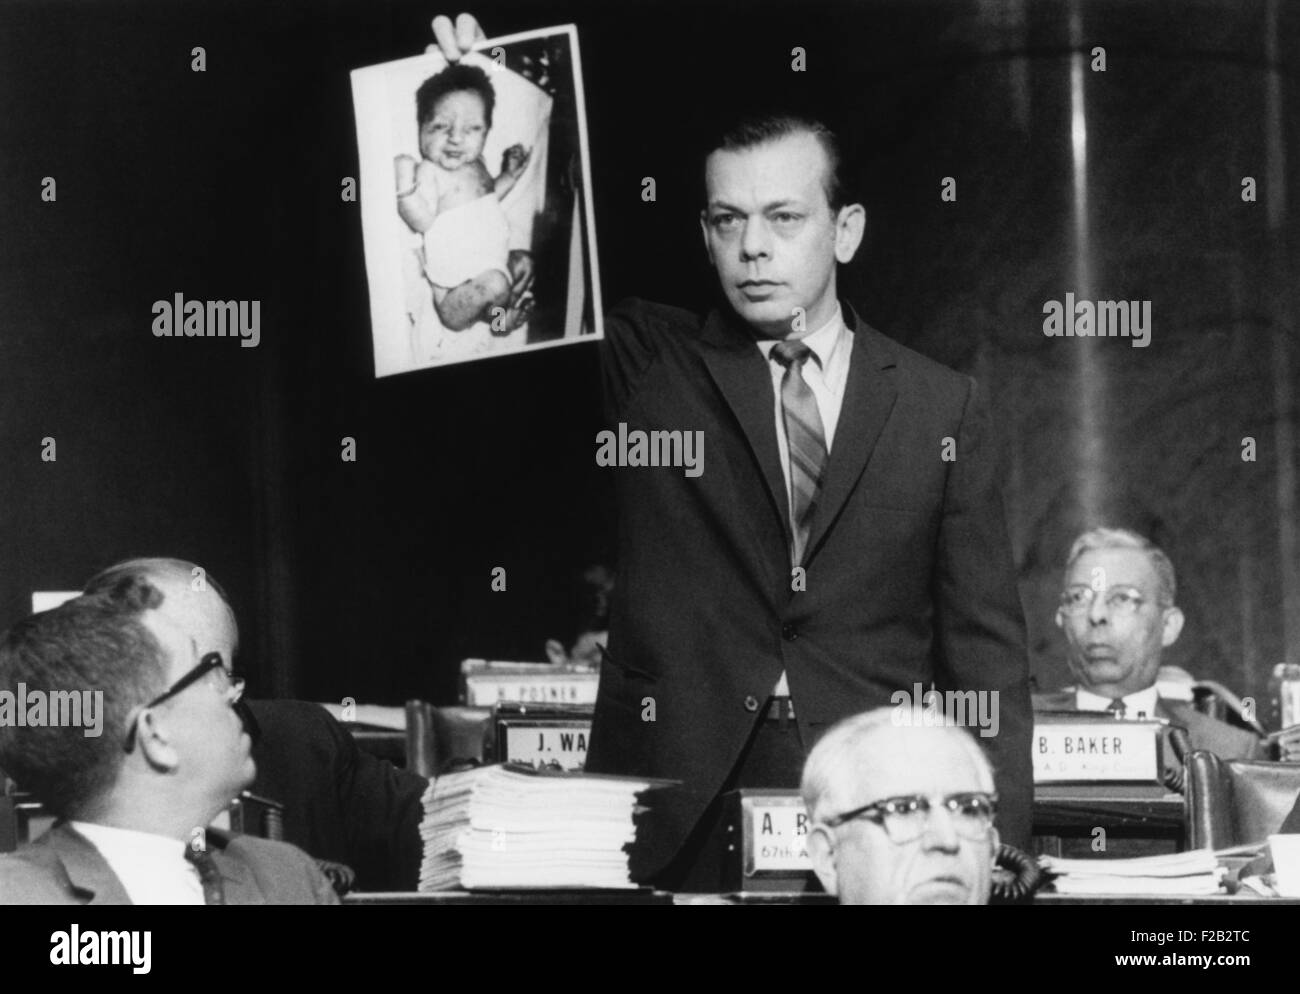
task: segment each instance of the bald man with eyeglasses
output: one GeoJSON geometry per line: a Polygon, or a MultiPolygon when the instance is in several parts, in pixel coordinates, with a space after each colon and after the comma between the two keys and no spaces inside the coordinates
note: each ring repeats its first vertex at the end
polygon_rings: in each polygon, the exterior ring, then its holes
{"type": "Polygon", "coordinates": [[[50,694],[88,689],[103,693],[103,724],[99,729],[0,723],[0,766],[22,787],[36,795],[59,820],[43,837],[0,859],[0,904],[338,904],[334,889],[307,854],[285,843],[209,831],[206,827],[255,777],[246,713],[241,707],[242,681],[231,674],[228,661],[233,657],[233,617],[218,616],[208,628],[184,623],[188,612],[210,593],[173,585],[164,590],[143,577],[129,576],[96,594],[79,596],[53,610],[30,616],[0,637],[0,689],[24,688],[50,694]]]}
{"type": "Polygon", "coordinates": [[[989,902],[999,838],[994,822],[997,802],[992,769],[976,741],[961,728],[932,722],[923,711],[908,715],[898,708],[878,708],[838,722],[819,741],[807,758],[802,780],[802,794],[809,817],[808,853],[823,888],[846,905],[982,905],[989,902]]]}

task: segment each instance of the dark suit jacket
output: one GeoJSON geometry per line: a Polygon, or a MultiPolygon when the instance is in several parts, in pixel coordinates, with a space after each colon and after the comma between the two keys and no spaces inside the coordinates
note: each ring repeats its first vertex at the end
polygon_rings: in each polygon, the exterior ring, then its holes
{"type": "Polygon", "coordinates": [[[417,890],[422,849],[419,827],[423,812],[421,799],[429,781],[359,749],[348,731],[318,704],[297,700],[248,701],[262,732],[252,752],[258,769],[252,792],[284,804],[284,839],[318,858],[346,864],[357,873],[356,890],[417,890]]]}
{"type": "Polygon", "coordinates": [[[681,778],[688,786],[675,810],[660,814],[661,860],[679,846],[729,775],[782,669],[786,670],[803,741],[808,746],[833,722],[869,708],[891,705],[891,693],[934,681],[939,689],[998,691],[1001,724],[996,738],[981,738],[996,766],[1002,836],[1013,845],[1028,843],[1031,805],[1030,712],[1024,626],[991,448],[973,381],[900,346],[844,311],[855,337],[843,404],[805,559],[806,591],[792,592],[787,495],[778,453],[771,375],[752,335],[733,317],[714,311],[706,319],[662,305],[631,300],[607,316],[603,360],[609,428],[704,431],[704,473],[692,479],[679,468],[618,468],[619,594],[612,608],[610,662],[603,666],[587,770],[681,778]],[[956,461],[941,459],[946,438],[956,442],[956,461]],[[645,699],[654,699],[654,721],[647,720],[645,699]]]}
{"type": "MultiPolygon", "coordinates": [[[[1203,750],[1211,752],[1223,759],[1268,759],[1266,743],[1253,732],[1230,725],[1197,711],[1191,703],[1159,697],[1155,717],[1167,719],[1171,724],[1187,730],[1191,750],[1203,750]]],[[[1073,687],[1033,696],[1034,708],[1044,710],[1069,710],[1074,708],[1076,699],[1073,687]]]]}
{"type": "MultiPolygon", "coordinates": [[[[0,904],[113,905],[131,904],[127,893],[96,847],[64,822],[59,822],[41,837],[11,854],[0,856],[0,904]]],[[[222,875],[227,905],[283,904],[339,904],[338,896],[310,857],[291,845],[245,836],[232,837],[210,830],[206,836],[215,862],[222,875]]]]}

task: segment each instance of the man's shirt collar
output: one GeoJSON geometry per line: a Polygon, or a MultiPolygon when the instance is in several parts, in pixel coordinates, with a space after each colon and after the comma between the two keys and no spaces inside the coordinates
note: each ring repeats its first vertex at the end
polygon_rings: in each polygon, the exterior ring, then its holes
{"type": "MultiPolygon", "coordinates": [[[[830,320],[815,331],[799,340],[809,347],[815,360],[823,371],[830,369],[838,351],[848,330],[843,318],[841,307],[838,303],[830,320]]],[[[772,350],[779,340],[767,338],[759,338],[758,344],[765,358],[770,360],[772,350]]]]}
{"type": "MultiPolygon", "coordinates": [[[[1156,686],[1152,685],[1146,689],[1124,696],[1125,718],[1136,718],[1140,712],[1148,718],[1153,718],[1157,715],[1155,710],[1159,695],[1156,686]]],[[[1079,686],[1076,690],[1076,708],[1082,711],[1107,711],[1112,703],[1112,698],[1100,696],[1079,686]]]]}

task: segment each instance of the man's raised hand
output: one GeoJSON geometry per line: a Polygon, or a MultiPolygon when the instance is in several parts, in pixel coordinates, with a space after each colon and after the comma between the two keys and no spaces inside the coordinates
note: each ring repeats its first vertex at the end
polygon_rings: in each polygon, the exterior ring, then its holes
{"type": "Polygon", "coordinates": [[[426,54],[431,54],[438,50],[450,63],[456,62],[477,43],[487,38],[473,14],[462,13],[457,16],[454,27],[450,18],[445,15],[437,15],[432,22],[432,29],[437,42],[426,47],[426,54]]]}

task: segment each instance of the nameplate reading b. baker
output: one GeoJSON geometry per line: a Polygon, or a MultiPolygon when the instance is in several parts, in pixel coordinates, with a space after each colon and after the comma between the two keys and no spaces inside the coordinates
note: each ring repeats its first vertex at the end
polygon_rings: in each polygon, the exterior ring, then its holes
{"type": "Polygon", "coordinates": [[[1040,715],[1036,721],[1033,737],[1034,782],[1038,784],[1067,783],[1127,783],[1159,781],[1159,747],[1160,723],[1155,721],[1125,721],[1106,718],[1102,720],[1046,721],[1040,715]]]}

